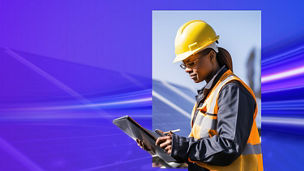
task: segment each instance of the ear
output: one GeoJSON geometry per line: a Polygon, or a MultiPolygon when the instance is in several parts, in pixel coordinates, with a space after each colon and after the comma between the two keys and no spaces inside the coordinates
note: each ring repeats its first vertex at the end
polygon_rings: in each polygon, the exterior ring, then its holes
{"type": "Polygon", "coordinates": [[[209,54],[210,58],[210,61],[214,61],[212,62],[216,61],[216,54],[214,50],[212,50],[209,52],[210,56],[209,54]]]}

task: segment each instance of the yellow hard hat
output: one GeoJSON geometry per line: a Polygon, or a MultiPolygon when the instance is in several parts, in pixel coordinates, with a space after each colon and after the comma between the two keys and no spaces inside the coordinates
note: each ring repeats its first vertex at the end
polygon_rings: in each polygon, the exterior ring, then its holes
{"type": "Polygon", "coordinates": [[[205,22],[201,20],[192,20],[182,25],[179,29],[176,36],[175,41],[175,51],[176,57],[173,62],[175,63],[176,62],[181,61],[202,50],[203,50],[215,42],[219,39],[219,37],[215,32],[211,26],[205,22]]]}

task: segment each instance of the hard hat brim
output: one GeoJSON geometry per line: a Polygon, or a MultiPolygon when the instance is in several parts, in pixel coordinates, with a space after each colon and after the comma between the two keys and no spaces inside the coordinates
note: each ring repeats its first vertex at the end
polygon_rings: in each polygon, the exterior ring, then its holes
{"type": "Polygon", "coordinates": [[[204,50],[204,49],[208,48],[209,45],[215,42],[219,39],[219,36],[215,36],[217,37],[212,41],[209,42],[203,46],[192,51],[188,51],[179,55],[177,55],[173,61],[173,63],[179,62],[184,60],[193,55],[199,52],[200,51],[204,50]]]}
{"type": "Polygon", "coordinates": [[[172,62],[174,63],[182,61],[189,57],[195,53],[194,51],[190,51],[186,52],[175,57],[174,61],[172,62]]]}

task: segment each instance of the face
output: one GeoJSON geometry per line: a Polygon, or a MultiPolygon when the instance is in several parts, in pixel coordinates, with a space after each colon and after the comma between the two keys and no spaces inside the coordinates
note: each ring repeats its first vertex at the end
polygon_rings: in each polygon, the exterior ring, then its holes
{"type": "Polygon", "coordinates": [[[190,78],[196,83],[198,83],[205,80],[206,81],[208,81],[210,73],[214,70],[214,60],[215,58],[211,55],[214,55],[212,50],[207,54],[203,54],[203,55],[200,53],[194,55],[184,60],[183,63],[186,65],[185,72],[189,74],[190,78]]]}

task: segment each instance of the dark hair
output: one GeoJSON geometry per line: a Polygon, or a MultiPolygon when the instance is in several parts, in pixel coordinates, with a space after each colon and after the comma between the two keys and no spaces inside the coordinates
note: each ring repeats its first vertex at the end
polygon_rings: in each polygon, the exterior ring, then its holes
{"type": "MultiPolygon", "coordinates": [[[[224,66],[225,64],[226,66],[226,67],[232,71],[233,71],[232,59],[230,53],[225,49],[221,47],[218,47],[218,51],[220,52],[216,53],[216,59],[220,67],[224,66]]],[[[200,52],[199,53],[203,56],[207,54],[212,50],[213,50],[212,48],[208,48],[200,52]]]]}
{"type": "Polygon", "coordinates": [[[217,61],[220,66],[226,65],[226,67],[232,71],[233,71],[233,67],[232,60],[230,53],[225,49],[221,47],[218,47],[219,52],[217,53],[216,57],[217,61]]]}

